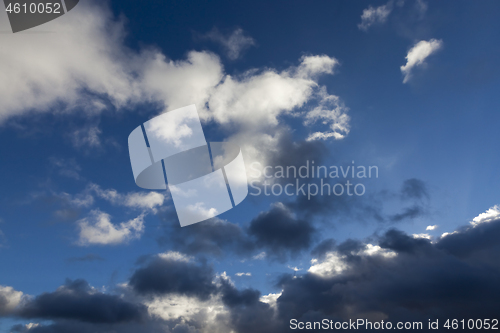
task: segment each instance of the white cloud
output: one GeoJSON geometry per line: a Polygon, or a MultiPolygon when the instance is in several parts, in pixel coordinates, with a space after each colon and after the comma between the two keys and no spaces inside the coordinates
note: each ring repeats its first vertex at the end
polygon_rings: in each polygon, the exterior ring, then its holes
{"type": "Polygon", "coordinates": [[[282,295],[282,292],[278,293],[271,293],[267,295],[263,295],[259,298],[261,302],[269,304],[270,306],[276,310],[277,310],[277,302],[278,298],[282,295]]]}
{"type": "Polygon", "coordinates": [[[158,206],[162,205],[166,197],[162,194],[157,192],[150,192],[148,193],[131,193],[127,194],[125,198],[124,205],[128,207],[147,209],[153,209],[158,206]]]}
{"type": "Polygon", "coordinates": [[[324,277],[331,277],[337,275],[341,273],[348,268],[348,265],[344,262],[342,257],[338,253],[334,252],[329,252],[331,253],[327,253],[324,260],[320,262],[318,259],[311,259],[311,266],[308,270],[310,273],[324,277]]]}
{"type": "Polygon", "coordinates": [[[226,317],[229,313],[219,297],[213,297],[206,301],[201,301],[195,297],[191,297],[175,295],[167,295],[162,297],[155,297],[143,303],[148,307],[148,312],[154,317],[160,318],[164,320],[181,320],[181,323],[186,322],[194,322],[198,323],[200,331],[209,333],[224,332],[232,332],[226,317]]]}
{"type": "Polygon", "coordinates": [[[164,260],[169,261],[170,261],[191,262],[193,258],[179,252],[173,251],[168,251],[170,252],[162,253],[158,254],[158,257],[164,260]]]}
{"type": "Polygon", "coordinates": [[[288,265],[288,268],[294,271],[295,272],[302,270],[301,268],[300,270],[300,268],[288,265]]]}
{"type": "MultiPolygon", "coordinates": [[[[475,228],[480,225],[485,223],[489,223],[497,220],[500,219],[500,205],[495,205],[487,210],[486,212],[480,214],[471,221],[470,224],[473,228],[475,228]]],[[[455,231],[451,232],[446,232],[441,235],[441,238],[447,237],[447,236],[461,233],[461,231],[455,231]]]]}
{"type": "MultiPolygon", "coordinates": [[[[308,272],[323,277],[332,277],[340,274],[349,269],[349,265],[345,260],[347,256],[342,255],[335,251],[326,253],[324,260],[312,259],[311,262],[311,266],[308,270],[308,272]]],[[[362,256],[377,256],[389,259],[398,256],[396,252],[381,248],[379,245],[366,244],[364,248],[356,252],[352,252],[353,255],[362,256]]]]}
{"type": "Polygon", "coordinates": [[[478,226],[478,225],[483,223],[487,223],[500,219],[500,205],[495,205],[489,209],[485,212],[480,214],[471,221],[470,224],[474,227],[478,226]]]}
{"type": "Polygon", "coordinates": [[[430,231],[434,230],[438,228],[438,225],[431,225],[427,226],[426,230],[429,231],[430,231]]]}
{"type": "Polygon", "coordinates": [[[240,273],[235,273],[235,275],[239,277],[246,276],[250,276],[253,274],[249,273],[239,272],[240,273]]]}
{"type": "Polygon", "coordinates": [[[146,210],[147,209],[154,211],[159,206],[163,205],[166,198],[164,194],[157,192],[134,192],[126,194],[122,194],[114,189],[108,189],[104,190],[94,183],[89,186],[90,191],[93,191],[99,197],[112,203],[113,204],[126,207],[146,210]]]}
{"type": "Polygon", "coordinates": [[[457,231],[456,231],[449,233],[450,232],[446,232],[441,235],[441,238],[443,238],[450,235],[456,234],[460,233],[457,231]]]}
{"type": "Polygon", "coordinates": [[[114,245],[127,242],[130,240],[140,238],[144,230],[144,214],[142,214],[136,218],[126,222],[121,223],[118,225],[111,224],[110,215],[98,210],[95,210],[91,212],[89,217],[76,221],[80,231],[78,244],[84,246],[99,244],[100,245],[114,245]]]}
{"type": "Polygon", "coordinates": [[[281,72],[269,69],[258,72],[254,70],[248,71],[240,77],[233,77],[228,74],[212,93],[209,100],[209,112],[201,114],[206,118],[215,120],[221,124],[236,124],[245,129],[254,129],[260,127],[264,124],[268,126],[275,126],[279,123],[278,118],[281,114],[291,113],[294,109],[302,106],[314,96],[314,92],[318,85],[314,78],[321,74],[332,74],[334,69],[338,62],[333,58],[326,56],[306,56],[301,58],[301,62],[298,67],[291,67],[281,72]]]}
{"type": "Polygon", "coordinates": [[[421,233],[419,234],[412,234],[413,238],[418,239],[426,239],[431,240],[432,238],[432,236],[426,233],[421,233]]]}
{"type": "MultiPolygon", "coordinates": [[[[84,112],[94,115],[112,109],[122,110],[133,106],[140,102],[154,102],[166,111],[192,104],[196,105],[201,118],[205,121],[213,121],[234,134],[227,139],[241,146],[246,161],[260,161],[263,165],[277,150],[278,144],[289,130],[281,122],[284,115],[303,117],[305,126],[311,126],[309,140],[342,139],[349,131],[349,119],[347,111],[337,96],[327,93],[326,88],[317,83],[320,75],[332,75],[339,64],[336,59],[327,55],[312,55],[301,57],[298,65],[279,71],[272,68],[253,69],[237,76],[226,75],[219,57],[209,52],[188,52],[185,59],[172,60],[153,47],[138,52],[125,47],[123,41],[125,34],[122,22],[115,20],[112,13],[98,1],[87,1],[80,4],[78,10],[46,24],[41,29],[55,32],[48,34],[20,34],[4,36],[0,55],[0,122],[16,115],[22,115],[31,112],[84,112]],[[326,127],[318,132],[317,125],[326,127]]],[[[76,130],[71,137],[73,144],[90,147],[98,147],[102,144],[105,133],[97,126],[88,126],[76,130]]],[[[254,41],[237,30],[224,40],[234,56],[254,41]]]]}
{"type": "Polygon", "coordinates": [[[4,286],[0,285],[0,315],[8,315],[14,312],[17,306],[20,305],[23,300],[24,296],[23,292],[17,291],[12,288],[13,287],[8,286],[4,286]]]}
{"type": "Polygon", "coordinates": [[[361,17],[361,23],[357,25],[360,30],[367,31],[372,25],[385,23],[388,17],[392,10],[392,2],[394,1],[389,1],[388,3],[375,8],[371,6],[363,10],[361,17]]]}
{"type": "Polygon", "coordinates": [[[249,71],[238,77],[227,75],[211,95],[208,104],[209,108],[199,113],[205,120],[213,120],[235,133],[227,139],[241,146],[246,161],[252,162],[257,161],[265,165],[269,159],[279,152],[279,144],[288,133],[288,129],[279,124],[283,116],[301,117],[305,118],[304,125],[312,127],[318,120],[329,129],[320,135],[312,135],[310,139],[324,139],[329,138],[340,139],[348,133],[348,124],[349,118],[346,114],[348,110],[341,103],[338,97],[327,93],[326,88],[319,86],[317,82],[318,76],[324,74],[333,74],[338,62],[335,58],[324,56],[305,56],[301,58],[298,66],[292,66],[280,72],[270,69],[249,71]],[[319,107],[315,108],[313,102],[319,102],[319,107]],[[301,107],[305,109],[306,102],[308,111],[302,111],[301,107]]]}
{"type": "Polygon", "coordinates": [[[408,52],[407,57],[406,55],[407,62],[405,65],[400,67],[401,71],[404,75],[403,83],[407,83],[411,77],[411,73],[414,68],[421,66],[425,64],[425,59],[437,51],[442,48],[443,43],[442,40],[430,39],[432,40],[426,41],[422,40],[414,45],[408,52]]]}
{"type": "Polygon", "coordinates": [[[254,256],[253,257],[252,259],[257,260],[263,260],[267,256],[266,252],[262,252],[254,256]]]}
{"type": "Polygon", "coordinates": [[[340,102],[338,97],[333,95],[328,95],[326,92],[326,88],[323,87],[320,91],[321,100],[318,106],[308,112],[305,118],[305,124],[310,125],[320,120],[325,125],[329,125],[330,130],[323,132],[317,132],[310,134],[307,140],[309,141],[321,139],[321,140],[325,140],[329,138],[340,139],[344,138],[350,132],[350,126],[349,124],[350,118],[347,114],[348,109],[340,102]]]}
{"type": "MultiPolygon", "coordinates": [[[[83,2],[76,11],[45,24],[41,30],[54,32],[55,33],[8,34],[3,36],[0,54],[0,121],[15,114],[23,113],[29,110],[47,111],[58,102],[63,102],[70,108],[78,106],[95,110],[95,101],[98,95],[106,95],[115,106],[122,106],[135,95],[130,67],[123,65],[124,56],[128,51],[123,48],[122,41],[124,34],[122,22],[114,22],[110,12],[101,6],[97,7],[91,2],[83,2]],[[93,97],[82,98],[83,89],[92,92],[93,97]]],[[[0,26],[1,30],[9,30],[8,21],[5,11],[1,11],[0,26]]]]}
{"type": "Polygon", "coordinates": [[[241,28],[235,29],[232,33],[228,35],[223,35],[216,27],[208,33],[203,37],[207,39],[211,40],[222,45],[229,59],[235,60],[235,59],[239,58],[243,51],[256,44],[254,39],[250,36],[246,36],[244,32],[241,28]]]}

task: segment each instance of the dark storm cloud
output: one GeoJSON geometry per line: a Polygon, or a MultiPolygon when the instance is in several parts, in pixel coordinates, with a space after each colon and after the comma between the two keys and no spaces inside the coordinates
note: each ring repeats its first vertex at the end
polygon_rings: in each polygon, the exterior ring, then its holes
{"type": "Polygon", "coordinates": [[[410,237],[401,231],[394,229],[390,229],[392,230],[387,231],[384,236],[380,239],[379,244],[382,248],[390,249],[398,253],[411,253],[413,254],[419,251],[428,250],[432,250],[432,245],[427,239],[417,238],[410,237]]]}
{"type": "Polygon", "coordinates": [[[283,323],[276,321],[274,309],[268,304],[260,301],[261,293],[257,290],[251,288],[242,290],[238,290],[231,283],[224,279],[220,279],[220,284],[219,291],[223,304],[229,309],[230,317],[230,324],[237,333],[252,333],[257,332],[268,333],[276,333],[282,331],[283,323]]]}
{"type": "Polygon", "coordinates": [[[474,228],[470,228],[454,234],[451,234],[441,239],[436,246],[443,251],[459,258],[473,264],[485,264],[500,268],[500,262],[499,258],[500,252],[500,218],[492,222],[481,224],[474,228]]]}
{"type": "Polygon", "coordinates": [[[362,318],[369,317],[394,321],[401,320],[418,320],[456,318],[485,318],[498,316],[497,306],[500,295],[500,266],[491,259],[500,256],[500,247],[495,240],[500,232],[500,220],[464,229],[460,233],[445,237],[435,244],[425,239],[415,239],[397,230],[390,230],[380,238],[379,246],[397,253],[396,257],[385,257],[381,255],[366,256],[359,253],[356,246],[341,243],[335,250],[345,255],[349,247],[355,249],[343,260],[349,267],[338,275],[324,277],[309,273],[296,277],[288,275],[281,278],[279,285],[283,290],[283,294],[278,300],[279,316],[285,321],[291,318],[310,318],[319,313],[323,316],[335,319],[362,318]]]}
{"type": "Polygon", "coordinates": [[[58,289],[54,292],[41,294],[21,307],[16,315],[29,319],[68,319],[94,323],[113,323],[137,321],[142,321],[146,313],[146,308],[142,305],[135,304],[125,301],[117,296],[106,294],[92,290],[88,283],[83,280],[68,280],[66,284],[58,289]]]}
{"type": "Polygon", "coordinates": [[[272,255],[280,260],[285,260],[288,253],[297,253],[310,247],[316,230],[309,222],[295,218],[288,209],[281,205],[275,205],[271,210],[259,214],[255,219],[251,221],[249,228],[249,234],[255,238],[257,246],[261,247],[267,250],[268,254],[272,255]]]}
{"type": "Polygon", "coordinates": [[[255,249],[255,245],[247,236],[244,230],[239,226],[235,224],[215,218],[193,225],[188,228],[182,228],[177,224],[173,226],[171,231],[167,233],[158,240],[161,245],[171,245],[177,250],[189,254],[196,254],[200,253],[219,256],[227,252],[233,252],[239,254],[251,253],[255,249]]]}
{"type": "Polygon", "coordinates": [[[133,290],[139,294],[147,295],[162,294],[173,294],[197,297],[202,300],[208,299],[212,294],[216,292],[216,287],[213,282],[215,275],[212,269],[205,264],[197,264],[187,261],[170,258],[155,257],[150,260],[142,267],[136,270],[132,276],[129,283],[133,290]]]}
{"type": "MultiPolygon", "coordinates": [[[[287,274],[278,279],[277,287],[283,291],[277,302],[277,308],[261,301],[261,291],[254,289],[238,289],[225,277],[217,278],[212,269],[204,263],[189,261],[176,253],[141,260],[142,266],[133,273],[129,285],[140,295],[155,295],[178,294],[205,299],[215,296],[220,298],[227,312],[222,320],[237,333],[264,332],[288,332],[290,319],[320,321],[324,318],[340,321],[361,318],[373,321],[422,321],[452,318],[496,318],[498,301],[500,294],[500,266],[497,259],[500,254],[500,220],[464,228],[433,243],[425,239],[416,239],[396,229],[391,229],[377,239],[382,250],[395,252],[396,256],[377,254],[367,255],[364,251],[366,244],[358,240],[348,240],[337,245],[331,238],[322,242],[312,250],[314,256],[329,260],[328,252],[335,251],[347,267],[337,274],[321,275],[309,273],[294,276],[287,274]]],[[[144,315],[144,308],[117,297],[96,292],[82,279],[69,282],[54,293],[40,295],[31,301],[18,312],[26,318],[55,320],[52,325],[35,327],[30,332],[45,333],[74,332],[78,333],[105,332],[130,333],[136,331],[152,333],[161,332],[196,332],[203,326],[192,319],[186,322],[166,321],[144,315]]],[[[27,332],[24,326],[15,326],[12,332],[27,332]]]]}
{"type": "MultiPolygon", "coordinates": [[[[243,228],[235,224],[215,218],[183,229],[174,223],[170,223],[166,226],[167,232],[159,240],[159,245],[168,245],[173,249],[184,253],[221,256],[226,253],[237,254],[247,258],[265,250],[269,257],[283,261],[291,254],[296,254],[310,247],[316,231],[312,224],[306,220],[295,218],[290,210],[282,204],[275,204],[267,211],[260,214],[250,222],[248,228],[243,228]]],[[[167,215],[163,215],[164,219],[168,219],[167,215]]]]}

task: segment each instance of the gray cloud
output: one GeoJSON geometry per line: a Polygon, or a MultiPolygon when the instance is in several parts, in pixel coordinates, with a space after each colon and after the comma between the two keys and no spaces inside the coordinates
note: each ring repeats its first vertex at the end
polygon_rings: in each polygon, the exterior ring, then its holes
{"type": "Polygon", "coordinates": [[[135,292],[139,294],[149,295],[154,294],[173,294],[191,296],[196,297],[202,300],[207,300],[210,296],[216,292],[216,287],[213,282],[215,277],[213,270],[205,264],[198,265],[191,262],[186,259],[173,257],[160,256],[149,259],[145,265],[135,271],[131,278],[129,283],[135,292]]]}
{"type": "Polygon", "coordinates": [[[142,321],[146,315],[146,309],[143,305],[130,303],[117,296],[102,293],[92,289],[86,281],[82,280],[68,280],[65,284],[52,293],[44,293],[25,303],[16,313],[19,317],[30,319],[74,320],[92,323],[115,323],[135,321],[142,321]]]}

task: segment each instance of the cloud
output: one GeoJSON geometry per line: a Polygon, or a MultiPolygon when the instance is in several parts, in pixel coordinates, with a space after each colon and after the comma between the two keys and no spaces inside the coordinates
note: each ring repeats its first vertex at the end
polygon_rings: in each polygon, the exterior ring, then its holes
{"type": "MultiPolygon", "coordinates": [[[[85,2],[71,15],[66,15],[45,25],[44,29],[58,32],[54,34],[27,34],[20,38],[14,35],[6,36],[3,42],[4,47],[0,51],[0,70],[3,74],[0,80],[0,121],[4,121],[7,117],[32,111],[49,111],[57,103],[63,103],[69,109],[78,107],[94,112],[98,111],[95,102],[100,100],[99,96],[105,95],[112,104],[118,107],[123,105],[135,94],[131,75],[132,69],[123,65],[128,52],[122,45],[124,34],[122,22],[115,21],[110,11],[92,2],[85,2]],[[86,90],[92,94],[85,94],[86,90]]],[[[8,30],[6,17],[1,18],[3,30],[8,30]]]]}
{"type": "Polygon", "coordinates": [[[431,55],[437,51],[442,48],[443,43],[442,40],[432,39],[428,41],[423,40],[415,44],[408,52],[407,57],[406,55],[407,62],[405,65],[400,67],[401,71],[404,76],[403,83],[407,83],[411,77],[411,73],[415,67],[419,67],[425,65],[425,60],[431,55]]]}
{"type": "MultiPolygon", "coordinates": [[[[499,254],[500,218],[475,226],[466,226],[455,233],[433,243],[424,238],[415,238],[393,228],[380,236],[371,237],[370,242],[351,239],[337,245],[333,240],[326,240],[317,247],[309,269],[303,274],[284,274],[277,281],[277,292],[262,295],[260,291],[252,288],[238,289],[225,273],[218,274],[205,262],[178,252],[167,252],[143,259],[127,283],[120,287],[121,296],[100,292],[83,280],[69,281],[55,291],[21,301],[23,294],[8,287],[0,288],[0,295],[15,300],[4,316],[19,316],[32,320],[52,320],[51,324],[32,327],[32,332],[92,332],[111,331],[119,333],[131,333],[138,330],[149,333],[166,332],[228,332],[243,333],[259,331],[266,332],[288,332],[290,317],[302,321],[320,321],[324,318],[335,321],[362,318],[371,321],[421,321],[425,324],[429,318],[441,320],[456,317],[477,318],[494,317],[500,290],[498,283],[500,276],[499,254]]],[[[11,330],[15,332],[27,332],[24,325],[11,330]]]]}
{"type": "Polygon", "coordinates": [[[415,178],[404,180],[401,191],[401,195],[402,199],[422,199],[430,197],[428,191],[426,183],[421,180],[415,178]]]}
{"type": "Polygon", "coordinates": [[[166,198],[164,194],[157,192],[134,192],[126,194],[122,194],[114,189],[110,189],[102,190],[99,185],[93,184],[89,184],[89,191],[95,193],[99,197],[112,203],[116,205],[132,208],[146,210],[151,210],[155,212],[157,207],[163,205],[166,198]]]}
{"type": "Polygon", "coordinates": [[[500,267],[494,257],[500,253],[500,248],[494,239],[498,239],[500,228],[500,219],[446,237],[433,244],[428,239],[416,239],[400,231],[394,229],[389,231],[380,238],[378,245],[365,244],[361,251],[356,247],[346,246],[352,250],[342,249],[343,244],[330,249],[322,259],[313,260],[311,268],[306,274],[295,277],[289,274],[283,276],[277,286],[284,290],[276,302],[281,320],[286,321],[288,317],[304,321],[313,318],[328,318],[334,320],[347,320],[351,318],[365,318],[372,321],[386,319],[393,322],[411,317],[413,321],[425,321],[429,318],[443,319],[462,316],[469,318],[481,317],[487,314],[494,315],[493,307],[500,293],[497,281],[500,275],[500,267]]]}
{"type": "Polygon", "coordinates": [[[366,31],[372,26],[376,24],[381,24],[385,23],[388,17],[392,10],[393,5],[393,1],[390,1],[384,5],[379,6],[375,8],[371,6],[363,10],[361,17],[361,23],[357,25],[360,30],[366,31]]]}
{"type": "Polygon", "coordinates": [[[245,35],[244,31],[240,28],[234,30],[231,34],[227,35],[222,34],[217,28],[213,28],[210,32],[203,36],[201,38],[210,40],[219,44],[223,47],[226,54],[229,59],[234,60],[240,57],[243,52],[252,46],[256,45],[255,41],[252,37],[245,35]]]}
{"type": "Polygon", "coordinates": [[[481,213],[470,222],[473,227],[475,227],[483,223],[487,223],[500,219],[500,205],[496,205],[488,209],[485,213],[481,213]]]}
{"type": "Polygon", "coordinates": [[[424,210],[421,206],[415,205],[414,206],[406,208],[400,213],[395,214],[390,216],[389,218],[391,222],[400,222],[407,219],[414,219],[420,217],[425,214],[424,210]]]}
{"type": "Polygon", "coordinates": [[[152,258],[142,267],[136,270],[130,279],[129,285],[139,294],[156,294],[160,295],[168,294],[195,297],[201,300],[208,300],[212,294],[216,292],[216,286],[214,283],[215,275],[212,269],[205,265],[198,265],[190,261],[176,253],[172,254],[160,255],[152,258]]]}
{"type": "Polygon", "coordinates": [[[17,291],[12,288],[12,287],[0,285],[0,316],[5,316],[13,313],[23,300],[24,296],[23,292],[17,291]]]}
{"type": "MultiPolygon", "coordinates": [[[[284,115],[303,118],[303,122],[308,129],[310,140],[342,139],[349,133],[348,109],[337,96],[330,93],[317,82],[322,75],[333,75],[339,64],[338,60],[328,55],[308,55],[300,58],[298,64],[280,71],[272,68],[254,68],[237,75],[226,74],[218,56],[209,52],[189,51],[184,59],[171,60],[158,49],[151,47],[138,51],[129,49],[123,43],[126,34],[122,21],[117,20],[106,6],[96,1],[86,1],[70,17],[64,16],[43,26],[57,34],[26,34],[19,38],[7,38],[0,54],[0,64],[10,64],[0,68],[0,123],[17,116],[39,113],[76,113],[96,117],[105,112],[121,112],[145,103],[153,105],[156,111],[164,112],[195,103],[201,118],[206,122],[211,122],[228,134],[227,140],[241,145],[246,161],[260,161],[264,164],[280,150],[284,138],[289,137],[290,130],[280,118],[284,115]],[[37,54],[36,62],[31,59],[31,54],[37,54]]],[[[78,147],[100,147],[106,140],[104,130],[94,123],[73,129],[69,139],[78,147]]],[[[237,29],[232,35],[221,38],[234,55],[250,44],[252,39],[237,29]]]]}
{"type": "Polygon", "coordinates": [[[437,229],[438,227],[438,225],[430,225],[426,227],[426,231],[432,231],[437,229]]]}
{"type": "Polygon", "coordinates": [[[75,130],[71,133],[70,138],[73,144],[77,148],[87,147],[90,148],[96,148],[101,146],[101,137],[102,131],[99,127],[95,126],[90,126],[75,130]]]}
{"type": "Polygon", "coordinates": [[[319,105],[312,110],[308,112],[305,118],[305,125],[310,125],[320,120],[324,125],[329,124],[331,130],[323,132],[316,132],[309,135],[306,141],[321,140],[325,140],[329,138],[342,139],[350,132],[350,126],[349,124],[350,118],[347,114],[348,109],[340,102],[338,96],[328,95],[324,86],[319,93],[321,97],[319,105]]]}
{"type": "Polygon", "coordinates": [[[42,294],[31,300],[21,307],[16,314],[21,317],[31,319],[69,319],[92,323],[114,323],[136,321],[142,321],[146,313],[146,308],[142,305],[135,304],[125,301],[118,296],[105,294],[97,291],[93,288],[84,280],[68,280],[65,285],[58,288],[55,292],[42,294]]]}
{"type": "Polygon", "coordinates": [[[255,237],[257,246],[262,247],[266,250],[266,254],[283,262],[287,257],[287,253],[296,254],[303,250],[308,248],[312,243],[316,229],[309,223],[303,220],[296,219],[292,214],[290,210],[283,205],[279,203],[273,206],[269,211],[261,213],[251,221],[248,231],[251,236],[255,237]]]}
{"type": "Polygon", "coordinates": [[[235,275],[239,277],[246,276],[251,276],[253,275],[249,272],[246,273],[242,272],[238,272],[240,273],[235,273],[235,275]]]}
{"type": "Polygon", "coordinates": [[[244,230],[238,225],[217,218],[213,218],[201,223],[190,226],[190,228],[181,228],[176,220],[176,217],[172,218],[169,214],[169,216],[163,216],[162,219],[172,221],[170,226],[173,230],[169,228],[165,231],[164,235],[159,238],[159,244],[171,246],[175,249],[184,253],[191,254],[202,254],[220,256],[226,253],[248,254],[253,252],[255,248],[254,244],[247,236],[244,230]]]}
{"type": "Polygon", "coordinates": [[[93,210],[88,217],[77,221],[77,224],[80,230],[78,245],[82,246],[97,245],[115,245],[128,242],[129,240],[140,238],[144,230],[144,214],[139,215],[138,217],[127,222],[124,222],[117,225],[112,224],[110,220],[111,218],[109,214],[97,210],[93,210]]]}

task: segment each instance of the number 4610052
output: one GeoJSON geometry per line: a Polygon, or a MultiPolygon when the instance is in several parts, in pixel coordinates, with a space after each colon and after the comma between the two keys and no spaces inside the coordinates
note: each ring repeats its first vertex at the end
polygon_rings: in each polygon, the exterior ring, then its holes
{"type": "Polygon", "coordinates": [[[9,3],[6,10],[9,14],[13,13],[17,14],[21,13],[26,14],[61,14],[61,3],[22,3],[24,4],[16,3],[9,3]]]}

